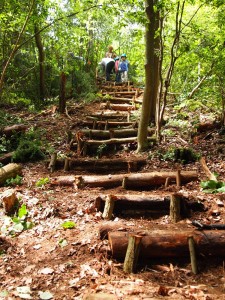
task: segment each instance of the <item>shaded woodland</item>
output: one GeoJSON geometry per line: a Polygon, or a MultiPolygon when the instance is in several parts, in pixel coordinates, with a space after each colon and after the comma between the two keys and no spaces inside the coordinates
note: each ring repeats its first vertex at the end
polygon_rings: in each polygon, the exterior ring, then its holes
{"type": "Polygon", "coordinates": [[[112,1],[47,1],[33,0],[16,3],[10,0],[1,2],[0,55],[1,67],[0,90],[0,299],[107,299],[223,299],[225,287],[224,267],[225,201],[225,155],[224,30],[225,6],[223,1],[112,1]],[[104,72],[96,73],[99,64],[110,44],[117,55],[126,54],[129,61],[128,82],[117,83],[113,71],[110,81],[106,81],[104,72]]]}

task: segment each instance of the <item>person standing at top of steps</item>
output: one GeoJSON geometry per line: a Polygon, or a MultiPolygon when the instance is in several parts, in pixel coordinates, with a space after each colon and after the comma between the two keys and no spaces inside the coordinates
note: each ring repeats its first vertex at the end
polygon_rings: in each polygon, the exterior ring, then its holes
{"type": "Polygon", "coordinates": [[[110,45],[108,48],[108,51],[106,52],[105,57],[112,58],[113,58],[117,55],[113,52],[113,46],[110,45]]]}
{"type": "Polygon", "coordinates": [[[121,57],[121,61],[119,65],[119,71],[121,75],[121,81],[123,82],[127,82],[128,80],[128,64],[129,64],[127,60],[126,54],[122,54],[121,57]]]}
{"type": "Polygon", "coordinates": [[[99,64],[102,68],[105,73],[106,79],[106,81],[110,81],[110,77],[113,69],[115,65],[115,62],[113,58],[112,58],[107,57],[103,58],[101,62],[99,64]]]}

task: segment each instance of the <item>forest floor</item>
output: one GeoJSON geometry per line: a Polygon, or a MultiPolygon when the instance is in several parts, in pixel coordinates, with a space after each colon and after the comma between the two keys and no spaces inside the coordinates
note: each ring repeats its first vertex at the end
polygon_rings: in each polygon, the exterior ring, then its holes
{"type": "MultiPolygon", "coordinates": [[[[46,184],[38,188],[36,184],[40,179],[56,177],[62,175],[78,175],[83,172],[74,171],[68,172],[59,169],[50,174],[46,161],[22,164],[23,179],[22,185],[14,187],[18,196],[26,206],[30,221],[34,224],[33,228],[12,236],[6,231],[1,234],[0,246],[3,250],[0,257],[0,299],[121,299],[125,300],[144,299],[194,299],[198,300],[225,299],[225,272],[224,257],[199,257],[199,272],[196,276],[192,273],[190,259],[168,258],[143,262],[140,256],[136,273],[126,275],[123,271],[123,262],[114,260],[110,251],[108,240],[101,240],[99,236],[99,228],[107,222],[102,218],[102,214],[93,208],[96,197],[103,194],[107,195],[112,194],[162,195],[177,192],[181,193],[189,199],[193,199],[204,204],[205,211],[193,211],[190,216],[174,224],[168,215],[143,216],[127,215],[114,215],[111,222],[133,231],[137,230],[153,230],[157,229],[170,230],[195,229],[191,222],[195,220],[209,224],[225,224],[225,193],[205,193],[200,186],[200,181],[208,179],[199,161],[185,164],[160,159],[157,155],[160,149],[168,149],[172,146],[179,147],[186,141],[186,146],[192,147],[195,151],[205,157],[210,171],[219,174],[218,180],[225,182],[225,153],[217,141],[225,138],[219,134],[219,129],[213,127],[196,135],[194,140],[187,136],[187,130],[182,131],[176,126],[175,135],[166,137],[160,145],[155,145],[145,153],[137,154],[135,149],[123,149],[112,155],[110,159],[125,158],[145,158],[147,163],[140,172],[183,169],[197,171],[199,180],[181,186],[171,185],[166,188],[164,186],[147,191],[143,190],[129,191],[119,187],[111,189],[95,188],[89,188],[77,189],[73,186],[65,186],[46,184]],[[60,225],[68,220],[75,222],[76,226],[71,229],[65,229],[60,225]],[[94,294],[98,294],[95,298],[91,298],[94,294]]],[[[73,109],[68,110],[69,115],[61,115],[53,110],[48,110],[36,115],[30,113],[8,109],[7,113],[23,118],[25,124],[43,130],[43,137],[58,153],[65,154],[71,153],[66,142],[67,138],[66,133],[72,125],[74,134],[79,128],[79,123],[89,112],[98,110],[99,102],[80,105],[72,102],[73,109]]],[[[4,228],[5,216],[3,208],[0,208],[0,223],[4,228]]],[[[0,188],[0,194],[10,188],[5,186],[0,188]]],[[[113,174],[110,169],[108,174],[113,174]]],[[[78,157],[75,152],[74,158],[78,157]]]]}

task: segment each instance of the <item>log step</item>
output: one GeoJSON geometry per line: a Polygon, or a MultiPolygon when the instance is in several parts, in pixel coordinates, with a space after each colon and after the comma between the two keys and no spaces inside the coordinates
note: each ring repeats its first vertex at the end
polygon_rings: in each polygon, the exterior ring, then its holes
{"type": "MultiPolygon", "coordinates": [[[[135,214],[139,213],[140,214],[145,215],[149,213],[154,213],[163,215],[164,214],[169,214],[170,209],[170,205],[171,195],[167,195],[163,196],[153,194],[141,195],[128,194],[126,195],[112,195],[114,202],[114,213],[117,214],[131,214],[131,213],[135,214]]],[[[181,204],[181,215],[184,217],[189,214],[190,210],[195,211],[205,211],[205,206],[197,201],[192,201],[188,199],[181,195],[175,195],[180,198],[181,204]]],[[[100,211],[103,211],[106,199],[107,199],[108,195],[99,195],[95,201],[95,208],[100,211]]]]}
{"type": "MultiPolygon", "coordinates": [[[[142,260],[146,260],[154,258],[161,258],[188,257],[189,253],[188,238],[192,236],[196,245],[196,251],[198,255],[211,256],[216,256],[225,257],[225,252],[224,250],[225,246],[225,230],[215,231],[217,230],[205,231],[191,230],[177,231],[155,230],[150,232],[137,232],[136,234],[142,235],[140,250],[140,256],[142,260]]],[[[108,235],[109,242],[112,253],[112,258],[117,259],[124,260],[126,253],[128,243],[129,233],[127,232],[115,231],[117,232],[109,232],[108,235]]]]}
{"type": "MultiPolygon", "coordinates": [[[[152,187],[159,186],[165,184],[167,178],[170,178],[170,183],[176,183],[176,178],[177,172],[170,171],[164,172],[136,173],[125,174],[111,175],[99,175],[93,176],[89,175],[81,176],[77,176],[76,182],[77,188],[81,188],[88,187],[92,188],[96,187],[111,188],[121,186],[125,177],[128,183],[126,187],[128,189],[151,189],[152,187]]],[[[181,183],[186,183],[197,180],[198,178],[197,172],[193,171],[181,171],[181,183]]]]}
{"type": "MultiPolygon", "coordinates": [[[[146,160],[144,159],[127,160],[121,159],[103,159],[99,160],[95,159],[81,159],[83,158],[75,159],[67,158],[68,160],[68,164],[67,171],[86,171],[94,173],[103,173],[101,174],[108,173],[110,169],[110,171],[113,172],[123,171],[124,172],[135,172],[139,170],[144,166],[146,165],[146,160]]],[[[65,166],[65,159],[57,159],[55,167],[56,167],[56,169],[64,168],[65,166]]]]}

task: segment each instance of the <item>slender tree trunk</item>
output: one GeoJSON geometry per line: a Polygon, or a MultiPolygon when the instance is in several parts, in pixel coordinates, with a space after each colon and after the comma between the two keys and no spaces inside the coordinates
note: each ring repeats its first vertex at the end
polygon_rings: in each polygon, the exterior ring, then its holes
{"type": "Polygon", "coordinates": [[[155,0],[146,0],[146,13],[148,21],[146,28],[146,52],[145,75],[145,89],[144,93],[143,100],[141,115],[138,132],[138,152],[145,151],[148,145],[147,138],[148,133],[147,129],[151,114],[151,109],[153,108],[152,103],[151,104],[154,91],[154,46],[155,24],[155,15],[154,8],[155,0]]]}
{"type": "Polygon", "coordinates": [[[177,3],[176,22],[176,29],[174,38],[173,43],[171,49],[171,59],[169,67],[167,71],[166,77],[164,83],[164,91],[162,105],[160,113],[158,122],[161,123],[163,118],[164,113],[167,103],[167,96],[169,89],[170,84],[174,69],[175,63],[178,57],[177,55],[177,51],[179,47],[179,43],[180,39],[181,29],[183,14],[184,10],[185,0],[184,0],[181,6],[180,1],[177,3]]]}
{"type": "Polygon", "coordinates": [[[160,77],[160,36],[159,32],[160,24],[160,12],[158,11],[156,12],[155,21],[155,32],[157,32],[157,34],[154,41],[154,86],[151,103],[150,112],[150,121],[155,122],[156,116],[156,105],[159,91],[160,77]]]}
{"type": "Polygon", "coordinates": [[[66,108],[66,75],[62,70],[60,78],[60,87],[59,104],[59,111],[60,113],[64,113],[66,108]]]}
{"type": "Polygon", "coordinates": [[[14,57],[16,53],[20,47],[19,48],[19,43],[24,32],[26,28],[28,22],[33,11],[34,1],[35,0],[32,0],[30,3],[30,5],[28,13],[23,25],[20,31],[16,41],[8,59],[4,65],[3,68],[0,78],[0,99],[1,97],[4,84],[5,77],[7,70],[7,69],[14,57]]]}
{"type": "Polygon", "coordinates": [[[40,33],[40,31],[37,25],[35,25],[34,29],[35,33],[35,37],[36,45],[38,49],[39,63],[39,86],[40,100],[43,101],[45,97],[45,89],[44,72],[44,64],[45,60],[44,49],[40,33]]]}

